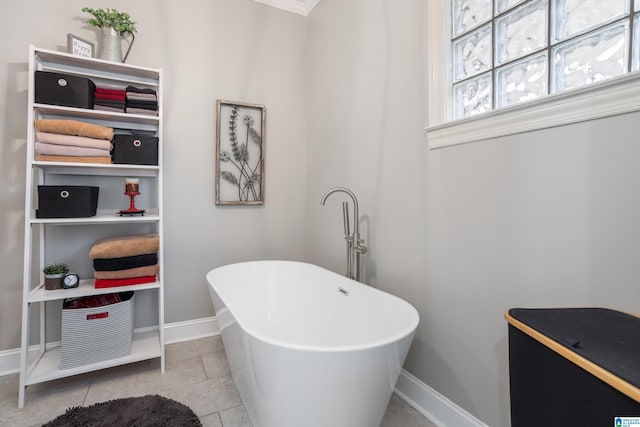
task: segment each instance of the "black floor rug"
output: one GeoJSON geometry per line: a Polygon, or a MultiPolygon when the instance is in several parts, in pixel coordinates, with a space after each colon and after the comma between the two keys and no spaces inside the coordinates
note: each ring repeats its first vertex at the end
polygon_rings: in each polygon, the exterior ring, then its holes
{"type": "Polygon", "coordinates": [[[202,427],[201,423],[193,411],[188,407],[176,401],[157,395],[149,395],[141,397],[118,399],[96,404],[86,407],[76,407],[68,409],[66,413],[43,425],[43,427],[108,427],[117,426],[140,427],[164,426],[187,427],[202,427]]]}

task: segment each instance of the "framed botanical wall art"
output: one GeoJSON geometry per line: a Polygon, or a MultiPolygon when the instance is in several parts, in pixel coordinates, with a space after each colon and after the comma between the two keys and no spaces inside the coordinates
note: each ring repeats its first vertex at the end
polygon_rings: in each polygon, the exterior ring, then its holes
{"type": "Polygon", "coordinates": [[[216,132],[216,168],[215,179],[216,205],[258,205],[264,203],[264,173],[266,108],[262,105],[223,100],[217,99],[216,104],[217,109],[216,132]]]}

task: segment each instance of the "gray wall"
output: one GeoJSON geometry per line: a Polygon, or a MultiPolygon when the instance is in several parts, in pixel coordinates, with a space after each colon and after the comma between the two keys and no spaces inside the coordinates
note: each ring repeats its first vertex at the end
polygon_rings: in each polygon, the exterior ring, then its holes
{"type": "Polygon", "coordinates": [[[127,63],[162,68],[164,72],[165,142],[165,320],[169,323],[213,316],[213,310],[206,286],[205,273],[222,264],[249,259],[273,258],[304,259],[305,225],[306,61],[306,21],[303,17],[247,0],[119,1],[27,0],[4,5],[0,22],[0,104],[0,270],[4,272],[0,285],[0,350],[17,349],[20,344],[20,306],[22,283],[25,159],[26,152],[28,44],[53,50],[65,48],[68,31],[93,42],[97,39],[95,31],[84,24],[82,7],[110,7],[129,12],[138,23],[138,34],[127,63]],[[214,202],[215,103],[218,98],[267,105],[265,205],[260,207],[216,207],[214,202]]]}
{"type": "Polygon", "coordinates": [[[345,185],[357,193],[369,250],[367,281],[410,301],[420,312],[421,324],[404,368],[490,426],[509,426],[507,327],[502,314],[510,307],[601,306],[640,312],[640,191],[639,144],[640,114],[632,114],[493,140],[428,151],[423,128],[426,124],[425,45],[426,1],[418,0],[393,1],[389,0],[322,0],[309,17],[310,92],[308,162],[308,259],[343,272],[344,268],[340,201],[331,199],[325,208],[318,206],[319,196],[330,185],[345,185]]]}
{"type": "Polygon", "coordinates": [[[269,258],[305,259],[341,272],[344,268],[340,200],[334,195],[324,208],[319,203],[321,194],[331,186],[344,185],[356,192],[361,202],[362,230],[368,246],[366,282],[409,300],[420,312],[421,323],[405,368],[411,373],[491,426],[508,426],[507,336],[503,312],[510,307],[593,305],[639,311],[640,198],[635,183],[640,182],[639,145],[640,115],[635,114],[432,151],[428,151],[423,129],[426,115],[425,60],[425,2],[421,0],[323,0],[307,19],[246,0],[123,1],[27,0],[3,7],[0,24],[0,142],[0,267],[4,274],[0,286],[0,351],[19,347],[26,118],[27,47],[30,43],[50,48],[66,45],[67,31],[94,40],[96,33],[82,24],[80,7],[114,7],[130,12],[139,23],[140,31],[128,62],[165,69],[166,203],[166,320],[173,323],[213,315],[203,275],[217,265],[246,259],[269,258]],[[213,201],[213,165],[216,97],[267,104],[267,205],[256,208],[215,208],[213,201]]]}

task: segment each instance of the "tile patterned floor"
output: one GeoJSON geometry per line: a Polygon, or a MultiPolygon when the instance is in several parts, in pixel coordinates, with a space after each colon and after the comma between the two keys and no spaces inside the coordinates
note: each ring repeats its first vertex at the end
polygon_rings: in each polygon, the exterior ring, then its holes
{"type": "MultiPolygon", "coordinates": [[[[0,377],[0,427],[23,427],[39,426],[61,414],[69,407],[87,405],[116,398],[141,396],[148,394],[159,394],[188,405],[199,417],[204,427],[253,427],[231,378],[221,337],[216,336],[196,340],[166,345],[166,367],[164,375],[160,374],[158,359],[147,361],[35,385],[28,387],[25,408],[17,409],[19,381],[17,374],[0,377]]],[[[436,427],[432,423],[394,394],[388,407],[381,427],[436,427]]]]}

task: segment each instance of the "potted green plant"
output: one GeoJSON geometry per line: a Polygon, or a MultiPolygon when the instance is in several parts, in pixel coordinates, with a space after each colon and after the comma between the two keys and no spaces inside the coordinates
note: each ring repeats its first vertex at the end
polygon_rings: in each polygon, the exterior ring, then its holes
{"type": "Polygon", "coordinates": [[[56,263],[46,266],[43,270],[45,281],[45,289],[50,290],[57,289],[61,289],[64,277],[69,271],[68,265],[61,263],[56,263]]]}
{"type": "Polygon", "coordinates": [[[136,22],[132,20],[129,14],[125,12],[120,12],[116,9],[104,8],[95,9],[83,6],[82,11],[91,14],[92,18],[87,19],[88,24],[102,29],[103,34],[100,58],[117,62],[125,62],[135,39],[134,34],[137,30],[135,26],[136,22]],[[131,42],[123,59],[122,55],[121,40],[128,35],[131,35],[131,42]]]}
{"type": "Polygon", "coordinates": [[[122,37],[128,34],[132,34],[137,31],[135,26],[136,22],[132,21],[130,15],[125,12],[120,12],[116,9],[105,8],[93,9],[85,6],[82,11],[93,15],[93,18],[88,19],[86,23],[99,28],[111,27],[116,31],[118,35],[122,37]]]}

